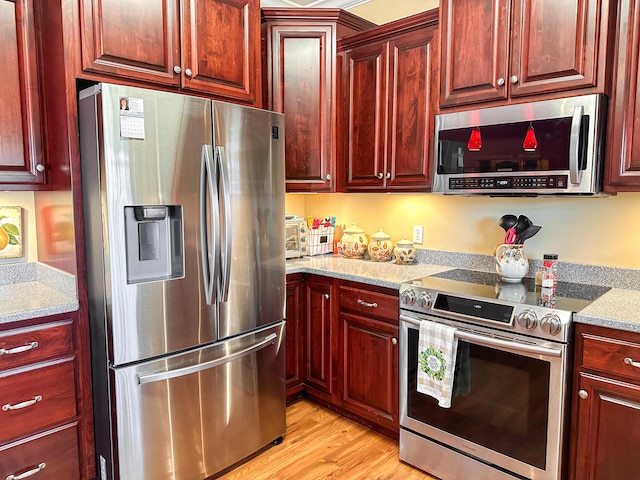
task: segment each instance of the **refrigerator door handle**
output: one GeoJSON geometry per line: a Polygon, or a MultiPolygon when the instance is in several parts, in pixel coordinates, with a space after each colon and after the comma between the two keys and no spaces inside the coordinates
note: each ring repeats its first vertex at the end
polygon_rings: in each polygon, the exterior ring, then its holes
{"type": "Polygon", "coordinates": [[[231,254],[232,231],[230,205],[231,205],[230,196],[230,187],[228,167],[224,159],[224,147],[216,146],[216,159],[220,177],[221,189],[220,194],[222,198],[221,204],[222,212],[221,216],[223,223],[221,230],[222,235],[221,242],[221,252],[222,250],[221,261],[222,273],[220,287],[219,302],[228,302],[230,282],[231,254]]]}
{"type": "Polygon", "coordinates": [[[202,148],[200,179],[200,225],[201,259],[206,302],[209,306],[215,303],[213,296],[216,283],[217,262],[219,257],[219,233],[215,230],[219,229],[219,202],[217,188],[215,165],[213,161],[213,149],[211,145],[204,144],[202,148]],[[210,209],[212,217],[211,225],[209,228],[207,204],[207,199],[211,204],[210,209]]]}
{"type": "Polygon", "coordinates": [[[154,382],[176,378],[216,367],[233,361],[265,348],[267,345],[275,343],[277,336],[275,332],[266,337],[261,341],[235,353],[228,355],[206,362],[199,364],[159,373],[147,374],[138,375],[138,383],[142,385],[154,382]]]}

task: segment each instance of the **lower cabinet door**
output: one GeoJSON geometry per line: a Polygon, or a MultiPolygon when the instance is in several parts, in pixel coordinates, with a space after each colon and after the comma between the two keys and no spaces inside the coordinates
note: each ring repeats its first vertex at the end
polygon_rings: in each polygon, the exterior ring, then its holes
{"type": "Polygon", "coordinates": [[[391,432],[398,432],[398,327],[388,323],[352,314],[340,313],[341,333],[341,350],[342,406],[360,416],[367,418],[391,432]]]}
{"type": "Polygon", "coordinates": [[[600,480],[637,478],[640,471],[640,456],[637,451],[637,447],[640,443],[640,386],[612,380],[592,375],[580,373],[579,394],[577,417],[577,433],[574,438],[577,443],[576,450],[575,480],[600,480]]]}
{"type": "Polygon", "coordinates": [[[80,478],[78,450],[78,433],[77,424],[73,423],[0,447],[0,479],[13,480],[31,478],[35,480],[75,480],[80,478]]]}

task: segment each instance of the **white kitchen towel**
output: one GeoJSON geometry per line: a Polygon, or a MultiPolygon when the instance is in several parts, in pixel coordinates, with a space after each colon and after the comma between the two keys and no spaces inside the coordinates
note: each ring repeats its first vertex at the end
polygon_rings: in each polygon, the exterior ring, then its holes
{"type": "Polygon", "coordinates": [[[420,326],[418,348],[418,363],[417,386],[418,392],[437,398],[439,407],[449,408],[451,404],[456,360],[457,340],[455,336],[456,328],[430,321],[422,320],[420,326]]]}

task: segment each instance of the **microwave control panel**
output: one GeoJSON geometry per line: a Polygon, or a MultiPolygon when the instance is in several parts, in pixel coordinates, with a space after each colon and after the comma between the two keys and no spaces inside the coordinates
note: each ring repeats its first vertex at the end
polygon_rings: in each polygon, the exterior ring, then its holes
{"type": "Polygon", "coordinates": [[[568,184],[568,175],[537,175],[535,176],[500,176],[458,177],[449,179],[449,190],[504,189],[565,189],[568,184]]]}

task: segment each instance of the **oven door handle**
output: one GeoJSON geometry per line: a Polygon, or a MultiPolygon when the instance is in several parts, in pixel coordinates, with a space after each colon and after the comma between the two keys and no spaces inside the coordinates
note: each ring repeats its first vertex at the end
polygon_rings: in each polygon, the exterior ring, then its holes
{"type": "MultiPolygon", "coordinates": [[[[517,351],[554,357],[562,357],[562,350],[517,342],[490,337],[469,332],[458,328],[455,333],[455,337],[461,340],[467,340],[477,344],[488,346],[508,348],[517,351]]],[[[407,322],[419,328],[420,321],[401,315],[399,320],[407,322]]]]}

